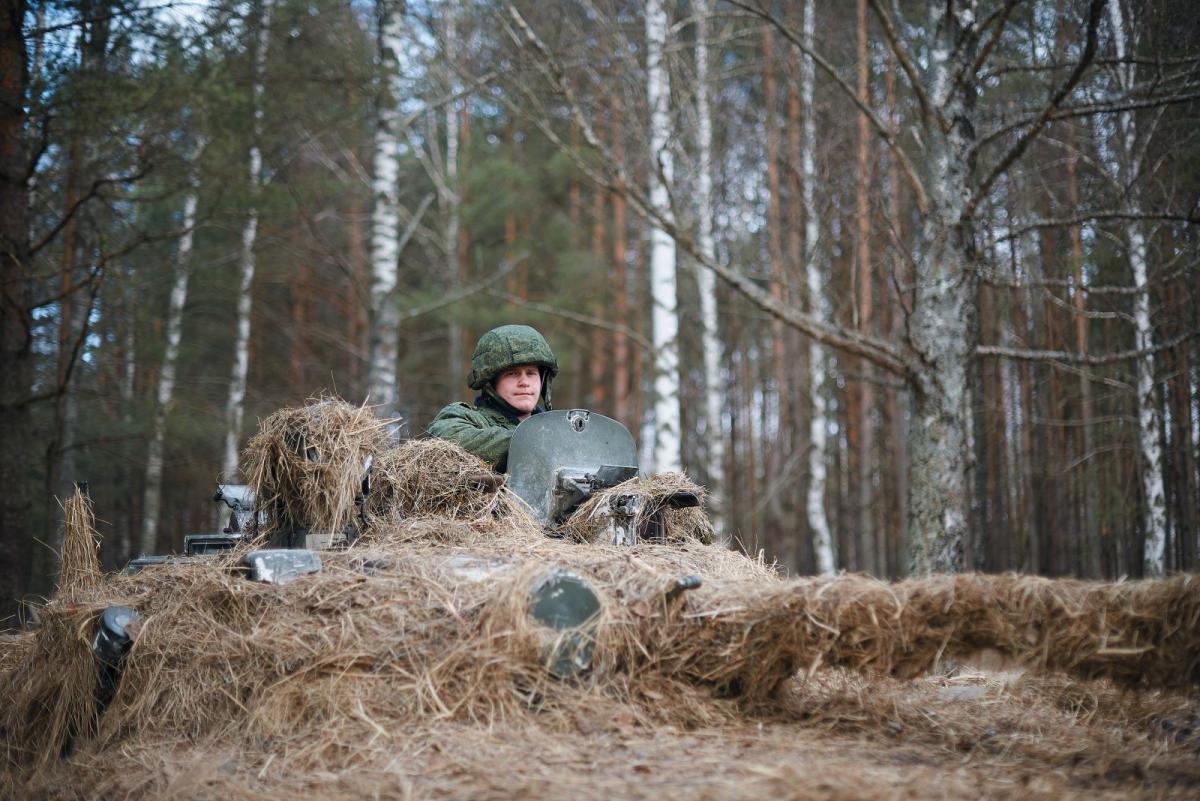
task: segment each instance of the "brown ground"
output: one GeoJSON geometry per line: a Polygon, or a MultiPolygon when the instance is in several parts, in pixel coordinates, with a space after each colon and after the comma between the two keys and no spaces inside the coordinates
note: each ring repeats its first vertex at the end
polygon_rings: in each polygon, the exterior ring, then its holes
{"type": "Polygon", "coordinates": [[[648,727],[618,708],[579,716],[572,728],[540,727],[536,716],[509,724],[430,722],[411,732],[378,731],[369,743],[341,743],[347,751],[362,750],[364,761],[334,770],[281,768],[306,763],[304,740],[267,742],[255,753],[238,752],[218,744],[158,743],[109,757],[129,762],[127,771],[105,771],[98,785],[92,772],[65,765],[34,787],[21,788],[13,798],[183,798],[227,801],[264,798],[349,799],[471,798],[656,799],[665,798],[732,799],[786,798],[821,799],[1200,799],[1200,698],[1154,692],[1116,690],[1108,683],[972,672],[904,681],[868,679],[841,671],[821,671],[808,681],[791,683],[779,708],[728,725],[691,729],[648,727]]]}

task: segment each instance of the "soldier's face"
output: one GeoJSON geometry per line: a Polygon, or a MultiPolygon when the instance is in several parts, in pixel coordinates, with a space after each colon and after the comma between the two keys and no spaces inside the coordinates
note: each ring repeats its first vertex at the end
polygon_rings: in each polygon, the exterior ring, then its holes
{"type": "Polygon", "coordinates": [[[541,390],[541,379],[540,368],[536,365],[520,365],[508,369],[500,373],[495,380],[494,385],[498,395],[520,413],[522,419],[530,415],[538,403],[541,390]]]}

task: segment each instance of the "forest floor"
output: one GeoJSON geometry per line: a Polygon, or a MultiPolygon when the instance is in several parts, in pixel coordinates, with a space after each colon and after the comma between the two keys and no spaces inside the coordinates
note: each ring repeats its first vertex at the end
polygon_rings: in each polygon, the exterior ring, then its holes
{"type": "MultiPolygon", "coordinates": [[[[328,771],[276,769],[273,757],[182,743],[122,754],[138,767],[91,789],[97,796],[206,799],[299,798],[309,799],[516,798],[553,799],[955,799],[1200,799],[1200,698],[1186,694],[1118,689],[1108,682],[971,670],[904,681],[876,678],[834,669],[787,685],[776,709],[748,714],[742,722],[708,727],[647,726],[631,714],[578,714],[573,730],[538,725],[535,715],[510,724],[428,723],[408,732],[382,731],[364,750],[364,762],[328,771]]],[[[79,775],[69,771],[36,791],[47,797],[80,797],[79,775]]]]}

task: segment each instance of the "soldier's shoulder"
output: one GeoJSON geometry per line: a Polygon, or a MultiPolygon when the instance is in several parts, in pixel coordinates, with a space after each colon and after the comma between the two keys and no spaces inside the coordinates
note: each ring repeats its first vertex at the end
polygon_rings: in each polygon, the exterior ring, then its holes
{"type": "Polygon", "coordinates": [[[496,409],[464,402],[455,402],[447,405],[434,417],[434,422],[459,420],[468,421],[476,425],[507,425],[509,421],[502,412],[496,409]]]}
{"type": "Polygon", "coordinates": [[[478,409],[471,404],[459,401],[448,404],[441,409],[434,418],[435,422],[439,420],[468,417],[472,417],[478,414],[478,409]]]}
{"type": "Polygon", "coordinates": [[[460,401],[456,401],[446,405],[439,411],[438,415],[467,411],[477,411],[476,407],[472,404],[460,401]]]}

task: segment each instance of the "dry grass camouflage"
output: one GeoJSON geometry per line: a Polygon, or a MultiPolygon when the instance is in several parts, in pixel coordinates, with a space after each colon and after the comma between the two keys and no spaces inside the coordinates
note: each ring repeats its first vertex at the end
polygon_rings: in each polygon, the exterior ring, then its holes
{"type": "MultiPolygon", "coordinates": [[[[787,579],[763,562],[711,544],[711,528],[689,513],[668,522],[668,543],[618,547],[596,542],[598,498],[560,538],[548,537],[477,459],[442,441],[415,441],[388,449],[378,427],[351,406],[314,415],[296,409],[264,424],[249,460],[261,488],[270,486],[298,521],[341,526],[354,513],[353,494],[338,474],[371,453],[376,463],[367,532],[350,548],[322,553],[323,571],[282,586],[249,581],[234,568],[241,553],[224,554],[203,565],[161,566],[130,576],[102,576],[83,563],[95,556],[92,522],[73,499],[65,533],[63,587],[41,612],[41,628],[0,642],[0,729],[3,733],[0,791],[6,798],[94,799],[657,798],[1196,798],[1200,788],[1200,579],[1187,575],[1156,581],[1096,583],[1017,576],[941,576],[890,583],[859,575],[787,579]],[[552,567],[587,579],[601,598],[592,670],[570,679],[553,678],[543,663],[554,635],[527,615],[530,587],[552,567]],[[137,608],[144,618],[110,704],[97,714],[98,677],[89,645],[97,614],[114,603],[137,608]],[[286,420],[300,426],[329,464],[312,469],[289,461],[286,420]],[[977,672],[964,666],[982,655],[1002,662],[1006,672],[977,672]],[[700,575],[703,587],[669,598],[675,580],[700,575]],[[350,433],[324,430],[348,420],[350,433]]],[[[685,484],[681,476],[636,483],[648,502],[685,484]]]]}

